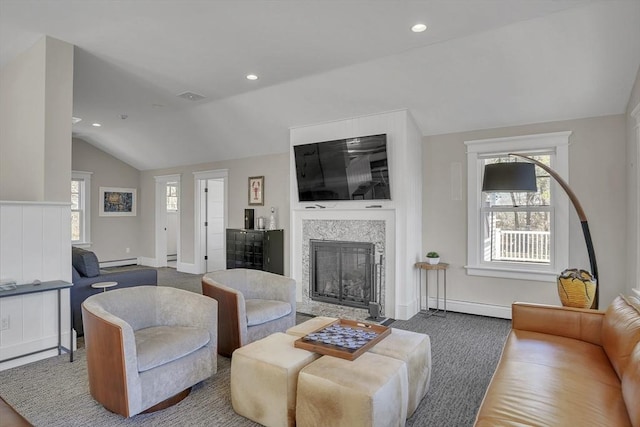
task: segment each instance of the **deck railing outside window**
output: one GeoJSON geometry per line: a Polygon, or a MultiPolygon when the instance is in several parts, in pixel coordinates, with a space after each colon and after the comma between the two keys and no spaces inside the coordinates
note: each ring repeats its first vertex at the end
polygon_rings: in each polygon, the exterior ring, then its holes
{"type": "Polygon", "coordinates": [[[526,262],[549,263],[551,258],[550,255],[550,232],[546,231],[526,231],[506,230],[496,229],[495,231],[493,260],[500,261],[513,261],[526,262]]]}

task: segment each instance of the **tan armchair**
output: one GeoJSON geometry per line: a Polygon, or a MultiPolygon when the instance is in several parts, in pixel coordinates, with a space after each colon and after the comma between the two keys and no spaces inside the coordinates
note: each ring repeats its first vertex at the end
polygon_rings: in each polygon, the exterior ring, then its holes
{"type": "Polygon", "coordinates": [[[169,287],[139,286],[130,288],[112,290],[89,297],[82,303],[82,310],[90,392],[93,398],[109,410],[127,417],[164,408],[176,403],[188,395],[192,386],[208,378],[217,371],[217,302],[199,294],[169,287]]]}
{"type": "Polygon", "coordinates": [[[202,279],[202,293],[218,301],[218,350],[219,354],[230,357],[234,350],[238,348],[276,332],[284,332],[289,328],[295,325],[296,307],[296,281],[290,278],[259,270],[243,269],[230,269],[217,271],[205,274],[202,279]]]}

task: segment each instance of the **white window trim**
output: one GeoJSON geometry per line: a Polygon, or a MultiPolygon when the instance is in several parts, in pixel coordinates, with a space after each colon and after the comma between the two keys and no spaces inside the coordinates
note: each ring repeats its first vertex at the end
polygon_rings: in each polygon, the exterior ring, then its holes
{"type": "Polygon", "coordinates": [[[83,181],[82,188],[82,195],[81,199],[83,215],[84,220],[81,225],[82,229],[81,231],[84,238],[82,241],[73,241],[72,244],[77,247],[90,247],[92,243],[91,242],[91,177],[94,172],[72,171],[72,180],[79,180],[83,181]]]}
{"type": "MultiPolygon", "coordinates": [[[[636,205],[632,211],[635,216],[633,219],[632,227],[634,227],[636,235],[632,238],[635,244],[635,248],[632,248],[632,252],[635,252],[635,260],[631,259],[632,266],[635,262],[635,271],[630,274],[630,282],[632,287],[632,291],[640,298],[640,195],[636,195],[636,205]]],[[[635,177],[631,178],[635,180],[636,185],[640,187],[640,102],[632,111],[630,115],[635,121],[635,150],[636,158],[631,161],[635,164],[635,177]]]]}
{"type": "Polygon", "coordinates": [[[551,179],[552,193],[553,221],[552,259],[550,265],[546,266],[512,263],[502,263],[498,266],[496,262],[485,262],[482,256],[482,242],[480,236],[482,227],[480,210],[481,206],[481,189],[483,172],[482,158],[492,154],[506,154],[510,153],[543,151],[555,153],[551,166],[561,177],[568,181],[568,150],[570,131],[500,138],[466,141],[467,151],[467,197],[468,219],[467,261],[466,270],[471,275],[551,282],[555,282],[559,272],[568,267],[569,241],[569,200],[564,191],[555,180],[551,179]]]}

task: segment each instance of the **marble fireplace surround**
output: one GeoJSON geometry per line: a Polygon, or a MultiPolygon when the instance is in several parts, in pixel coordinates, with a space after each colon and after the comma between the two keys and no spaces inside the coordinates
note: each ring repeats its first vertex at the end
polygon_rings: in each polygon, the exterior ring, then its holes
{"type": "Polygon", "coordinates": [[[307,209],[294,213],[294,225],[299,237],[295,239],[295,247],[292,252],[296,254],[293,267],[299,271],[297,311],[308,314],[364,320],[369,316],[368,310],[360,308],[344,306],[312,300],[310,296],[310,239],[374,243],[375,247],[375,260],[378,264],[382,255],[382,261],[381,272],[378,283],[380,289],[380,300],[386,317],[392,317],[394,310],[393,304],[395,288],[393,283],[394,235],[394,221],[392,209],[335,210],[325,211],[307,209]]]}

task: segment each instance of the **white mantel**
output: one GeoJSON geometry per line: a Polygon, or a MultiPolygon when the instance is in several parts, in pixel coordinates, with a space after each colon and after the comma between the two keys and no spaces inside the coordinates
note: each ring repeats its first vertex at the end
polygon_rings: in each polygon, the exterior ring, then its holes
{"type": "Polygon", "coordinates": [[[418,274],[413,265],[421,259],[422,249],[422,194],[421,135],[407,109],[294,128],[290,129],[291,147],[302,144],[377,134],[387,134],[387,148],[390,172],[391,200],[381,201],[298,202],[295,162],[292,147],[290,151],[290,191],[291,209],[290,222],[291,275],[298,282],[297,299],[302,300],[302,287],[308,287],[309,283],[302,283],[302,221],[315,219],[324,220],[384,220],[386,233],[385,264],[386,288],[384,305],[386,316],[399,319],[408,319],[419,311],[418,274]]]}

